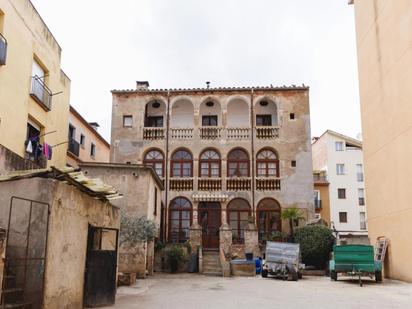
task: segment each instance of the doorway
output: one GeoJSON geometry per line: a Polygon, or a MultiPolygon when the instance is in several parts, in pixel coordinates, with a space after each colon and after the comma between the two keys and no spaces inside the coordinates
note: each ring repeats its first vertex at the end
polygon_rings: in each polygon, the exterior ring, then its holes
{"type": "Polygon", "coordinates": [[[213,249],[215,250],[219,248],[219,229],[221,225],[221,212],[220,203],[216,202],[200,202],[199,205],[199,217],[198,215],[199,224],[202,228],[202,245],[204,249],[213,249]]]}
{"type": "Polygon", "coordinates": [[[116,286],[117,256],[118,238],[118,230],[116,229],[104,228],[96,227],[89,225],[88,234],[87,254],[86,259],[86,267],[84,293],[84,307],[90,307],[109,306],[115,304],[116,286]]]}
{"type": "Polygon", "coordinates": [[[1,308],[25,308],[38,309],[43,308],[44,280],[45,275],[47,244],[49,213],[49,204],[38,201],[17,197],[12,197],[10,203],[10,208],[6,246],[5,265],[3,275],[1,308]]]}

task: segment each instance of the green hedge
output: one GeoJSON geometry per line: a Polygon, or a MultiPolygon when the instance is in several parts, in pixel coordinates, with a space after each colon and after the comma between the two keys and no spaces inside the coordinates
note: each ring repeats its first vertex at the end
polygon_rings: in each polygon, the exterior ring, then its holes
{"type": "Polygon", "coordinates": [[[300,244],[302,259],[303,263],[308,266],[315,266],[316,268],[323,269],[325,268],[329,259],[330,253],[333,249],[334,237],[331,230],[327,227],[322,225],[309,225],[297,229],[294,236],[294,241],[300,244]]]}

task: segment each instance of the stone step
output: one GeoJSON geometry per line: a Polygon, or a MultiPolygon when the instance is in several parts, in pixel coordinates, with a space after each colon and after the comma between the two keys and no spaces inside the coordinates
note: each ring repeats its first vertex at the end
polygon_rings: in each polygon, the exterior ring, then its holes
{"type": "Polygon", "coordinates": [[[222,276],[222,272],[220,271],[204,271],[203,274],[207,276],[222,276]]]}

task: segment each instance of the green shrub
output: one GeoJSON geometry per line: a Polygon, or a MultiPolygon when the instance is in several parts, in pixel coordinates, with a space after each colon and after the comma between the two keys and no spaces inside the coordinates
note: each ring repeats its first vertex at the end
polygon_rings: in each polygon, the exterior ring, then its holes
{"type": "Polygon", "coordinates": [[[186,255],[181,245],[174,244],[170,246],[168,246],[165,250],[169,265],[172,273],[178,270],[178,267],[180,263],[186,260],[186,255]]]}
{"type": "Polygon", "coordinates": [[[334,237],[331,230],[327,227],[322,225],[309,225],[297,229],[295,233],[295,242],[300,244],[301,253],[302,257],[302,261],[307,265],[314,266],[320,269],[324,269],[326,265],[329,260],[330,253],[333,248],[334,237]]]}
{"type": "Polygon", "coordinates": [[[155,238],[157,234],[157,230],[155,222],[144,217],[137,217],[129,216],[126,214],[122,214],[121,221],[120,231],[119,236],[119,240],[120,244],[128,243],[132,246],[142,242],[151,241],[155,238]]]}

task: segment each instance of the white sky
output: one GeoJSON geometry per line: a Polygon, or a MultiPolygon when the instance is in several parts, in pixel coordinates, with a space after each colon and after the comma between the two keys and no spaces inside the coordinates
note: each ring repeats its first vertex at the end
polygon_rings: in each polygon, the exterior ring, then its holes
{"type": "Polygon", "coordinates": [[[310,86],[312,136],[318,136],[328,128],[354,137],[361,131],[358,90],[356,47],[353,8],[343,0],[171,0],[33,0],[32,1],[63,49],[62,58],[62,68],[72,80],[71,103],[88,121],[96,121],[102,126],[99,130],[105,138],[110,139],[111,105],[111,89],[135,88],[135,80],[148,80],[152,88],[166,88],[205,87],[205,81],[211,81],[211,87],[228,86],[255,86],[303,84],[310,86]]]}

